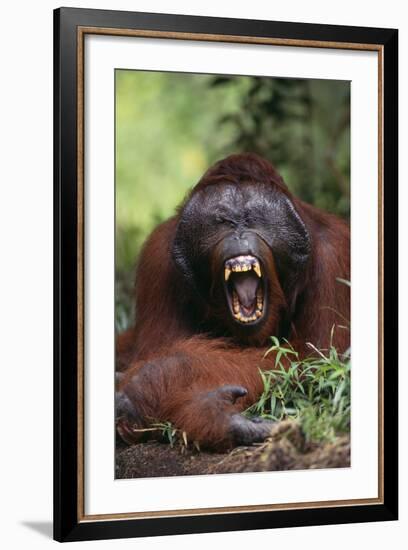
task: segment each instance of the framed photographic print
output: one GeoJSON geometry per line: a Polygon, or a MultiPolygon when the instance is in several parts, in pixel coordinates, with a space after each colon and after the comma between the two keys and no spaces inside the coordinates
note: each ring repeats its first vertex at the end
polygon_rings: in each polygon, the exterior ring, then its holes
{"type": "Polygon", "coordinates": [[[54,153],[55,209],[54,536],[60,541],[192,533],[397,519],[397,30],[63,8],[54,13],[54,153]]]}

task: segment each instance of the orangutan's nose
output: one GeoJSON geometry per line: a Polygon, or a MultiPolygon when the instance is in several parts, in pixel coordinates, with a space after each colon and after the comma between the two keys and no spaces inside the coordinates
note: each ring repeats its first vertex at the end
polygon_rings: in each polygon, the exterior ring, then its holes
{"type": "Polygon", "coordinates": [[[250,255],[257,256],[258,248],[258,244],[259,238],[254,232],[248,231],[244,231],[240,232],[236,232],[224,240],[224,254],[226,258],[242,255],[250,255]]]}

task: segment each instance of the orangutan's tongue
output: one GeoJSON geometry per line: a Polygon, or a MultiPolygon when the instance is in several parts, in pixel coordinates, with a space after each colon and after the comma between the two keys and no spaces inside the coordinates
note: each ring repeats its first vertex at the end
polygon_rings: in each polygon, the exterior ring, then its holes
{"type": "Polygon", "coordinates": [[[256,304],[256,293],[258,286],[259,280],[255,272],[251,271],[251,272],[234,273],[233,280],[234,289],[238,295],[239,301],[245,312],[245,313],[250,314],[255,310],[256,304]]]}

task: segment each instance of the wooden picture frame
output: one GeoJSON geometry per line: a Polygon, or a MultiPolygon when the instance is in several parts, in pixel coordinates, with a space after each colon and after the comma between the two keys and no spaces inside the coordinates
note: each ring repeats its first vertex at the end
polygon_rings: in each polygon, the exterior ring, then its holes
{"type": "Polygon", "coordinates": [[[239,530],[341,523],[394,520],[398,518],[397,387],[397,239],[398,63],[398,30],[280,22],[64,8],[54,11],[54,330],[54,538],[59,541],[66,541],[239,530]],[[111,513],[90,516],[85,510],[84,441],[84,309],[86,305],[84,282],[84,233],[87,227],[84,210],[84,165],[87,161],[84,149],[84,38],[93,34],[122,37],[142,37],[156,40],[197,41],[305,48],[322,48],[375,52],[378,58],[378,226],[379,276],[378,301],[379,322],[378,379],[378,493],[376,497],[335,501],[314,501],[252,506],[241,504],[232,507],[218,508],[177,509],[169,511],[156,510],[140,513],[111,513]]]}

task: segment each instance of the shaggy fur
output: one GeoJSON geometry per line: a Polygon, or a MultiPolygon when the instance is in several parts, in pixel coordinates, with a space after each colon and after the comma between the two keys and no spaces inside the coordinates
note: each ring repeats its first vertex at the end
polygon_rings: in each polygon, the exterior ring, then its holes
{"type": "Polygon", "coordinates": [[[294,197],[272,165],[260,157],[250,153],[230,156],[211,167],[189,194],[175,216],[158,226],[147,240],[139,257],[135,285],[136,319],[134,327],[117,338],[118,389],[117,394],[117,429],[122,438],[129,443],[139,440],[141,432],[135,430],[146,427],[154,421],[170,421],[200,445],[219,449],[263,440],[270,432],[270,422],[250,420],[239,414],[257,399],[263,390],[258,368],[271,369],[274,365],[273,353],[263,357],[272,335],[287,338],[301,355],[309,353],[308,342],[319,348],[327,348],[330,344],[332,327],[335,326],[333,343],[341,353],[349,347],[349,331],[343,327],[350,319],[350,289],[336,278],[350,279],[349,230],[347,223],[294,197]],[[235,321],[228,307],[223,280],[224,263],[227,258],[250,251],[262,262],[262,274],[267,283],[266,310],[260,322],[244,325],[235,321]]]}

